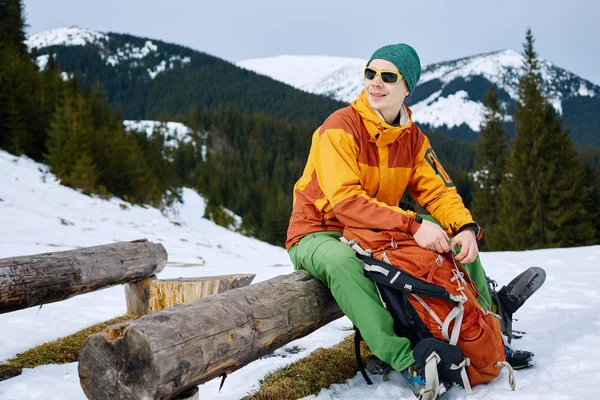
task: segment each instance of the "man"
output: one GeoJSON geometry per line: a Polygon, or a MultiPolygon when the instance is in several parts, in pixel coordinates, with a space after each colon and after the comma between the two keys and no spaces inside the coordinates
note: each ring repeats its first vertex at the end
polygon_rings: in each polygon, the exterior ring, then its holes
{"type": "MultiPolygon", "coordinates": [[[[413,92],[421,74],[420,60],[415,50],[405,43],[381,47],[372,55],[364,72],[364,90],[351,105],[333,113],[313,135],[309,157],[303,174],[294,187],[294,201],[286,245],[295,269],[305,269],[328,286],[341,309],[357,327],[373,353],[409,379],[418,367],[415,363],[409,340],[395,335],[392,317],[382,304],[372,281],[364,276],[362,264],[350,246],[338,241],[346,228],[399,232],[410,235],[421,248],[441,254],[461,248],[454,260],[466,264],[473,262],[478,254],[477,241],[483,233],[463,204],[452,181],[441,166],[426,137],[412,120],[410,110],[403,102],[413,92]],[[396,205],[408,187],[413,196],[446,229],[396,205]]],[[[409,382],[415,394],[419,388],[409,382]]]]}

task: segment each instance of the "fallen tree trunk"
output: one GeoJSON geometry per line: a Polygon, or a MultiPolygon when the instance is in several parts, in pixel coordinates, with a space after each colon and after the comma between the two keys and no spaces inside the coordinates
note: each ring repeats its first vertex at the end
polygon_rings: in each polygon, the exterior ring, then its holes
{"type": "Polygon", "coordinates": [[[166,264],[167,252],[162,245],[143,240],[131,242],[123,242],[68,251],[0,259],[0,314],[38,305],[59,301],[80,294],[119,284],[140,280],[160,272],[166,264]]]}
{"type": "Polygon", "coordinates": [[[327,288],[304,270],[294,273],[158,311],[135,320],[111,326],[103,332],[90,336],[83,345],[79,355],[79,373],[81,385],[88,398],[93,400],[140,399],[170,399],[190,388],[236,370],[293,340],[304,336],[340,317],[342,313],[327,288]]]}

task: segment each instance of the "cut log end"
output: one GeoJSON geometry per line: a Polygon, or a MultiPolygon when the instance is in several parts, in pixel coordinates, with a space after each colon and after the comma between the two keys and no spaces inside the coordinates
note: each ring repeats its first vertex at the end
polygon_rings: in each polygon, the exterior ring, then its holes
{"type": "Polygon", "coordinates": [[[130,283],[125,286],[128,313],[136,315],[143,315],[176,305],[185,303],[232,289],[248,286],[256,275],[252,274],[236,274],[219,276],[172,279],[158,279],[154,277],[138,282],[130,283]]]}
{"type": "Polygon", "coordinates": [[[105,330],[106,335],[106,339],[109,343],[113,343],[114,342],[123,336],[125,330],[128,326],[130,321],[126,321],[112,325],[105,330]]]}

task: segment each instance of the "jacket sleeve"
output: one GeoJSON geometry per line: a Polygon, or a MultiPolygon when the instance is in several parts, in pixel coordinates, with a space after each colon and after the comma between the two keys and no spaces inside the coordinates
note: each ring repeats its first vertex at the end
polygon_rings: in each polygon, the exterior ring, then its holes
{"type": "Polygon", "coordinates": [[[422,146],[418,151],[411,179],[409,183],[409,188],[415,200],[446,228],[449,234],[453,235],[467,228],[472,228],[478,233],[476,239],[480,239],[482,231],[474,221],[471,214],[464,204],[452,180],[442,166],[434,152],[427,137],[423,134],[424,138],[422,146]]]}
{"type": "Polygon", "coordinates": [[[349,227],[389,230],[398,230],[414,234],[421,224],[415,221],[415,212],[405,211],[398,207],[388,205],[367,195],[360,182],[360,174],[358,162],[358,147],[352,135],[342,129],[326,129],[321,135],[317,148],[314,154],[315,158],[314,162],[319,185],[328,201],[332,206],[336,217],[340,222],[349,227]]]}

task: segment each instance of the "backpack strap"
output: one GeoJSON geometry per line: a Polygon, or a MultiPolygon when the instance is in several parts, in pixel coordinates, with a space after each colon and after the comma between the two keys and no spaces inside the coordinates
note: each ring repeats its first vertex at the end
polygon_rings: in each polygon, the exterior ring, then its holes
{"type": "Polygon", "coordinates": [[[370,256],[357,253],[357,257],[363,261],[363,267],[365,271],[365,276],[372,280],[385,286],[391,287],[403,293],[405,292],[422,296],[446,300],[456,307],[461,303],[461,298],[454,296],[447,292],[445,288],[434,284],[423,281],[406,272],[399,269],[390,264],[370,256]]]}
{"type": "Polygon", "coordinates": [[[363,339],[361,334],[359,330],[356,326],[353,326],[355,331],[354,338],[354,342],[356,361],[359,369],[367,385],[372,385],[373,383],[368,376],[365,369],[362,359],[361,354],[360,343],[363,339]]]}

